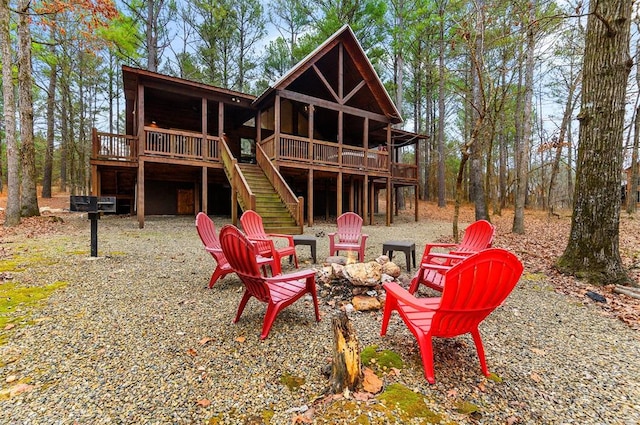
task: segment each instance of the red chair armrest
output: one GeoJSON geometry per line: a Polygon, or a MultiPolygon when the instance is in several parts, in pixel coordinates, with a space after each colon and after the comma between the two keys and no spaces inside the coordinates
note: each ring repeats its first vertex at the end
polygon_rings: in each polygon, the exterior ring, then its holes
{"type": "Polygon", "coordinates": [[[292,235],[282,234],[269,233],[267,236],[275,238],[279,238],[286,239],[289,241],[289,245],[293,246],[293,237],[292,235]]]}
{"type": "Polygon", "coordinates": [[[474,254],[470,252],[466,255],[461,253],[459,254],[445,253],[431,253],[427,255],[427,259],[423,259],[423,262],[428,262],[428,259],[431,258],[435,257],[444,259],[457,260],[463,260],[467,258],[471,255],[474,254]]]}
{"type": "Polygon", "coordinates": [[[424,311],[433,311],[436,305],[433,298],[417,298],[410,293],[395,282],[388,282],[383,284],[383,285],[388,297],[390,296],[416,309],[424,311]]]}
{"type": "Polygon", "coordinates": [[[430,254],[431,253],[431,249],[436,248],[447,248],[456,247],[459,245],[452,243],[427,243],[425,247],[423,253],[423,258],[430,254]]]}
{"type": "Polygon", "coordinates": [[[444,265],[429,263],[421,263],[420,265],[420,269],[427,269],[445,271],[449,270],[453,266],[449,265],[444,265]]]}
{"type": "Polygon", "coordinates": [[[301,270],[295,272],[289,273],[267,278],[264,279],[271,283],[277,283],[285,281],[289,281],[299,279],[305,279],[310,277],[315,276],[315,270],[311,269],[307,269],[301,270]]]}

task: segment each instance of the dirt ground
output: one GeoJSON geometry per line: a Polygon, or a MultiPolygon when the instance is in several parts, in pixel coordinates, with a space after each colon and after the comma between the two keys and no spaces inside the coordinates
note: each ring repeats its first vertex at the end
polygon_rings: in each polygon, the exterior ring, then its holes
{"type": "MultiPolygon", "coordinates": [[[[545,212],[528,210],[525,214],[525,235],[514,235],[511,231],[513,220],[513,210],[505,210],[502,215],[491,215],[491,221],[496,227],[494,246],[511,250],[524,262],[526,272],[543,275],[556,290],[586,303],[594,303],[592,299],[586,296],[589,291],[605,296],[606,302],[598,302],[604,314],[614,316],[626,323],[633,329],[640,330],[640,300],[628,296],[615,293],[613,285],[597,287],[582,282],[573,277],[561,275],[554,267],[554,262],[562,253],[566,246],[571,224],[571,211],[564,211],[558,216],[549,217],[545,212]]],[[[21,226],[9,230],[0,225],[0,257],[8,255],[1,246],[2,237],[9,235],[22,235],[26,237],[35,237],[44,236],[50,232],[64,232],[64,226],[53,217],[64,216],[69,207],[69,193],[57,193],[50,199],[38,198],[39,206],[42,212],[42,216],[22,220],[21,226]]],[[[623,263],[636,285],[640,285],[640,220],[623,212],[621,216],[620,231],[620,252],[623,263]]],[[[420,201],[419,206],[419,222],[427,221],[452,222],[454,213],[453,206],[451,202],[444,208],[440,208],[434,203],[420,201]]],[[[475,220],[473,205],[466,205],[461,208],[459,222],[468,223],[475,220]]],[[[396,221],[400,227],[402,222],[411,221],[414,214],[414,205],[410,204],[406,210],[400,212],[400,216],[396,221]]],[[[6,194],[0,194],[0,224],[4,223],[4,208],[6,204],[6,194]]],[[[451,236],[442,240],[453,241],[451,236]]]]}

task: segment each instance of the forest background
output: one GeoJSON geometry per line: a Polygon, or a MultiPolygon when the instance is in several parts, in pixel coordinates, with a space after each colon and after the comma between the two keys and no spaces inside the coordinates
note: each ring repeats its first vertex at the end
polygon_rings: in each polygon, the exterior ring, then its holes
{"type": "MultiPolygon", "coordinates": [[[[524,233],[524,207],[542,209],[552,214],[574,205],[576,178],[580,176],[578,136],[579,123],[584,123],[584,69],[588,48],[588,21],[593,20],[605,37],[595,38],[591,45],[630,59],[621,96],[623,113],[616,144],[609,145],[615,158],[600,161],[614,166],[607,184],[589,183],[614,195],[602,202],[612,208],[603,214],[613,225],[600,226],[610,232],[597,235],[604,242],[617,229],[622,195],[627,193],[623,176],[629,168],[628,191],[637,197],[637,162],[640,121],[638,117],[640,74],[634,60],[640,53],[637,2],[603,0],[588,2],[573,0],[392,0],[332,1],[283,0],[273,1],[134,0],[130,1],[90,0],[45,1],[5,0],[0,1],[0,41],[2,45],[3,99],[1,190],[9,186],[5,226],[20,218],[38,214],[36,188],[41,184],[43,197],[51,196],[52,186],[74,194],[90,192],[89,160],[92,128],[122,134],[123,94],[120,66],[124,64],[257,95],[344,24],[350,25],[403,116],[405,129],[430,136],[420,148],[420,199],[436,201],[441,207],[452,200],[472,202],[478,219],[501,214],[502,208],[515,208],[513,232],[524,233]],[[611,35],[622,34],[611,46],[605,45],[611,35]]],[[[605,252],[616,258],[617,240],[605,252]]],[[[635,212],[636,202],[626,202],[629,213],[635,212]]],[[[610,281],[621,280],[618,266],[610,281]]],[[[593,166],[582,171],[603,174],[593,166]]],[[[583,230],[584,240],[595,240],[583,230]]],[[[595,87],[588,95],[598,98],[595,87]]],[[[589,199],[589,192],[578,192],[589,199]]]]}

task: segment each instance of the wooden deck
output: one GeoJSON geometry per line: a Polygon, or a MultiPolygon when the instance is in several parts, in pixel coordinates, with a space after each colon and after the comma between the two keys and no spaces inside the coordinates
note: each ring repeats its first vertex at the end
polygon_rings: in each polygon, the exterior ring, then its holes
{"type": "MultiPolygon", "coordinates": [[[[259,143],[268,159],[276,163],[318,168],[327,170],[340,169],[357,173],[372,173],[382,177],[390,175],[395,179],[409,183],[417,183],[417,165],[390,162],[389,152],[376,149],[366,149],[359,147],[283,134],[277,141],[273,135],[259,143]]],[[[140,154],[153,157],[203,161],[217,163],[222,163],[220,138],[213,136],[204,136],[200,133],[156,128],[146,126],[144,130],[145,139],[140,154]]],[[[93,159],[136,162],[138,157],[139,144],[136,136],[105,133],[95,131],[93,139],[93,159]]]]}

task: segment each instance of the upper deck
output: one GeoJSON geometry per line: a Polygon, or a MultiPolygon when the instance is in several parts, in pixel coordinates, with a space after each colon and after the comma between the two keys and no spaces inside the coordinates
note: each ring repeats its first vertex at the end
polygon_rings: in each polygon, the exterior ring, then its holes
{"type": "MultiPolygon", "coordinates": [[[[398,183],[417,184],[417,165],[394,162],[390,162],[389,152],[377,149],[366,149],[359,147],[289,135],[272,136],[259,143],[269,158],[275,164],[291,167],[310,168],[327,171],[340,171],[356,174],[369,174],[379,177],[391,177],[398,183]]],[[[202,133],[157,128],[144,126],[144,143],[140,144],[136,136],[115,134],[94,131],[92,160],[99,161],[105,166],[110,162],[120,165],[125,162],[133,165],[138,162],[139,155],[144,155],[146,161],[170,162],[174,160],[191,161],[196,165],[203,162],[222,166],[219,137],[208,135],[204,138],[202,133]]]]}

